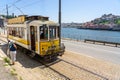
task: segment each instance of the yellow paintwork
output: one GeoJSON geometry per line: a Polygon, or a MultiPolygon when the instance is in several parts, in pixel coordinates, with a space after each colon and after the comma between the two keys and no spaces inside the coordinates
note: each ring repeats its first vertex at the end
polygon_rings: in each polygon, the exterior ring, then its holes
{"type": "MultiPolygon", "coordinates": [[[[50,52],[47,54],[46,53],[47,50],[53,46],[56,46],[55,51],[56,53],[59,49],[59,40],[54,40],[50,41],[41,41],[40,44],[40,54],[41,56],[50,54],[53,54],[50,52]]],[[[38,42],[36,42],[36,51],[38,51],[38,42]]]]}
{"type": "Polygon", "coordinates": [[[38,42],[36,42],[35,45],[35,51],[38,51],[38,42]]]}
{"type": "MultiPolygon", "coordinates": [[[[56,50],[54,51],[56,51],[60,48],[58,47],[59,45],[59,40],[51,40],[53,41],[44,42],[40,42],[40,55],[47,55],[45,52],[50,48],[53,46],[56,46],[56,50]]],[[[48,54],[52,54],[50,51],[48,54]]]]}
{"type": "Polygon", "coordinates": [[[16,37],[9,35],[8,38],[9,38],[16,41],[26,45],[29,45],[29,41],[26,40],[22,38],[16,37]]]}
{"type": "Polygon", "coordinates": [[[8,24],[10,24],[21,23],[25,22],[25,16],[20,16],[20,17],[9,19],[8,20],[8,24]]]}

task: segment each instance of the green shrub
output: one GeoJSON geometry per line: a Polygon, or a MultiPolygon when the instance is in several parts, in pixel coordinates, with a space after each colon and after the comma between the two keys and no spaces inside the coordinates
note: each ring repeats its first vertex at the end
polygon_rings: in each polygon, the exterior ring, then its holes
{"type": "Polygon", "coordinates": [[[7,57],[5,57],[4,60],[6,63],[10,64],[10,59],[7,57]]]}
{"type": "Polygon", "coordinates": [[[17,75],[16,71],[13,67],[10,71],[11,73],[11,75],[17,75]]]}

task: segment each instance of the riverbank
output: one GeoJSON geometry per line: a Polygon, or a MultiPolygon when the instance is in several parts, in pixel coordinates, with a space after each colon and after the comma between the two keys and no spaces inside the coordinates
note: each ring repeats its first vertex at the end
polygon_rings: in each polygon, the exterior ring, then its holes
{"type": "Polygon", "coordinates": [[[75,26],[77,27],[73,26],[75,27],[71,26],[66,26],[61,28],[73,28],[86,30],[97,30],[110,31],[120,31],[120,29],[111,29],[113,28],[108,29],[98,28],[86,28],[75,26]]]}
{"type": "Polygon", "coordinates": [[[120,29],[108,29],[96,28],[78,28],[76,29],[80,29],[91,30],[98,30],[111,31],[120,31],[120,29]]]}

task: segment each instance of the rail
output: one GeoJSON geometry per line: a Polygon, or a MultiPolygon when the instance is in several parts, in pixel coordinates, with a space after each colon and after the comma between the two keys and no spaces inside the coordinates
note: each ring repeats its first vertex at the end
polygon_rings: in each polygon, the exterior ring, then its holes
{"type": "Polygon", "coordinates": [[[99,43],[103,43],[103,45],[110,44],[112,44],[116,46],[114,47],[118,47],[119,44],[120,46],[120,43],[114,42],[102,41],[98,40],[86,39],[85,38],[84,42],[93,42],[94,45],[96,42],[99,43]]]}

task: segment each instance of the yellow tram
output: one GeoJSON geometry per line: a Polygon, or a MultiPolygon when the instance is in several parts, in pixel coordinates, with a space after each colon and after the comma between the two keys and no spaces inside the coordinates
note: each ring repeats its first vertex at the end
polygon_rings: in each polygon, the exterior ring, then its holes
{"type": "Polygon", "coordinates": [[[23,16],[19,16],[15,18],[13,18],[8,20],[7,28],[8,40],[12,40],[18,45],[22,47],[28,51],[29,51],[33,54],[37,54],[44,58],[47,58],[56,57],[60,55],[63,55],[64,51],[65,48],[63,44],[62,43],[60,47],[59,37],[58,32],[59,34],[59,24],[49,20],[49,17],[39,16],[31,16],[21,15],[23,16]]]}

